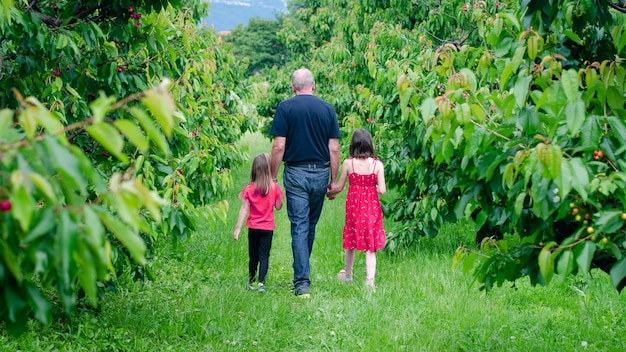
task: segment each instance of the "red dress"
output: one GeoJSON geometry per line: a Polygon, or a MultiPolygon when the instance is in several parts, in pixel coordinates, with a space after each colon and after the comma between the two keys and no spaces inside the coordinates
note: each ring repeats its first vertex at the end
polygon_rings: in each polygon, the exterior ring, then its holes
{"type": "Polygon", "coordinates": [[[383,222],[382,211],[378,194],[376,187],[378,177],[375,173],[377,160],[374,158],[374,166],[373,173],[365,175],[358,174],[355,172],[348,174],[349,185],[346,200],[346,207],[345,224],[343,232],[343,248],[374,252],[385,247],[386,237],[383,226],[383,222]]]}

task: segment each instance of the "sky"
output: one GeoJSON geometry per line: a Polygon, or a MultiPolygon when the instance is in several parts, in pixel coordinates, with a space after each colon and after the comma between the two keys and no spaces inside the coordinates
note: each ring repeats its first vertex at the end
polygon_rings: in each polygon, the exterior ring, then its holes
{"type": "Polygon", "coordinates": [[[210,27],[213,26],[216,32],[232,30],[238,24],[247,25],[248,19],[252,17],[257,17],[275,19],[275,12],[286,11],[286,0],[209,0],[211,5],[209,11],[209,16],[204,19],[203,23],[210,27]]]}

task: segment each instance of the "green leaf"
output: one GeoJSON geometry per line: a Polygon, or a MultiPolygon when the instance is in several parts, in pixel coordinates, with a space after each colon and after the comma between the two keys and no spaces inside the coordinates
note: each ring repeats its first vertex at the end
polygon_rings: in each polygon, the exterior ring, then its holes
{"type": "Polygon", "coordinates": [[[539,268],[545,284],[547,285],[550,281],[554,274],[554,261],[552,257],[552,254],[550,250],[556,243],[554,242],[550,242],[544,246],[540,252],[538,259],[539,268]]]}
{"type": "Polygon", "coordinates": [[[593,258],[597,247],[596,244],[590,241],[584,241],[574,247],[574,253],[578,266],[583,274],[588,275],[593,258]]]}
{"type": "Polygon", "coordinates": [[[7,130],[8,132],[10,127],[13,123],[13,117],[14,113],[13,110],[7,109],[4,109],[0,110],[0,137],[4,136],[4,135],[7,130]]]}
{"type": "Polygon", "coordinates": [[[26,289],[28,300],[35,314],[35,318],[43,324],[47,324],[50,320],[51,316],[52,307],[51,303],[47,300],[39,288],[38,288],[29,282],[26,282],[26,289]]]}
{"type": "Polygon", "coordinates": [[[4,308],[5,308],[8,313],[8,317],[11,322],[16,322],[22,314],[22,310],[26,307],[26,302],[23,298],[22,292],[18,289],[20,288],[15,286],[11,283],[7,284],[5,283],[3,287],[4,294],[6,302],[6,306],[7,307],[3,307],[3,313],[5,313],[4,308]]]}
{"type": "Polygon", "coordinates": [[[508,82],[508,81],[513,73],[513,63],[509,62],[505,67],[502,72],[499,81],[503,83],[501,83],[504,88],[508,82]]]}
{"type": "Polygon", "coordinates": [[[107,228],[130,252],[134,260],[141,265],[144,265],[146,261],[145,255],[146,251],[146,245],[143,239],[139,235],[139,234],[110,214],[105,212],[99,212],[98,215],[107,228]]]}
{"type": "Polygon", "coordinates": [[[521,30],[521,27],[517,17],[512,14],[513,13],[502,12],[498,12],[497,15],[497,17],[504,18],[511,24],[519,31],[521,30]]]}
{"type": "Polygon", "coordinates": [[[561,167],[563,158],[561,149],[558,145],[548,144],[546,154],[549,155],[549,160],[546,160],[546,165],[551,179],[554,180],[561,174],[561,167]]]}
{"type": "Polygon", "coordinates": [[[581,144],[583,149],[596,149],[600,141],[601,133],[602,133],[598,121],[598,117],[595,115],[589,115],[585,120],[583,127],[580,131],[581,144]]]}
{"type": "Polygon", "coordinates": [[[621,210],[608,210],[600,213],[600,215],[595,221],[596,230],[600,232],[609,233],[613,233],[619,230],[624,224],[624,220],[621,218],[622,212],[621,210]]]}
{"type": "Polygon", "coordinates": [[[106,281],[109,274],[106,269],[109,268],[111,272],[115,271],[111,263],[110,258],[107,254],[107,246],[111,245],[106,239],[105,228],[98,216],[91,206],[87,206],[83,208],[83,217],[85,237],[85,243],[87,244],[94,256],[94,260],[100,264],[96,266],[98,273],[98,277],[104,281],[106,281]]]}
{"type": "Polygon", "coordinates": [[[563,32],[567,37],[579,45],[583,46],[584,45],[583,42],[579,36],[574,32],[568,29],[565,29],[563,32]]]}
{"type": "Polygon", "coordinates": [[[427,124],[430,119],[432,119],[433,116],[436,110],[436,105],[433,98],[431,97],[427,97],[423,102],[421,106],[421,113],[424,123],[427,124]]]}
{"type": "Polygon", "coordinates": [[[119,130],[128,138],[130,142],[134,145],[141,151],[146,151],[149,147],[149,143],[148,141],[136,123],[128,120],[116,120],[114,123],[115,127],[119,130]]]}
{"type": "Polygon", "coordinates": [[[33,183],[47,198],[51,203],[52,206],[57,202],[56,195],[50,182],[44,177],[39,174],[35,173],[29,173],[28,176],[33,183]]]}
{"type": "Polygon", "coordinates": [[[471,103],[470,108],[475,119],[478,123],[484,123],[486,119],[485,112],[483,108],[480,105],[476,104],[472,104],[471,103]]]}
{"type": "Polygon", "coordinates": [[[171,136],[172,131],[174,124],[173,111],[174,113],[174,105],[169,95],[165,93],[161,93],[156,90],[150,90],[146,92],[142,101],[154,116],[159,123],[166,136],[171,136]]]}
{"type": "Polygon", "coordinates": [[[514,93],[515,99],[517,106],[521,108],[526,106],[526,103],[530,86],[530,82],[532,81],[532,76],[528,75],[519,75],[516,80],[513,93],[514,93]]]}
{"type": "Polygon", "coordinates": [[[566,120],[569,132],[573,135],[577,134],[582,126],[586,117],[585,106],[584,102],[580,99],[577,99],[573,102],[568,102],[565,108],[566,120]]]}
{"type": "Polygon", "coordinates": [[[527,195],[526,193],[520,193],[516,198],[514,208],[515,214],[519,217],[521,214],[524,207],[525,200],[527,195]]]}
{"type": "Polygon", "coordinates": [[[569,103],[574,103],[578,99],[579,85],[579,79],[578,74],[575,69],[570,69],[562,72],[561,80],[565,94],[567,98],[569,103]]]}
{"type": "MultiPolygon", "coordinates": [[[[21,267],[21,262],[18,256],[14,253],[13,249],[8,242],[4,240],[0,242],[2,246],[2,251],[4,263],[2,264],[6,265],[16,281],[20,282],[23,278],[23,275],[21,267]]],[[[18,251],[20,249],[14,248],[18,251]]]]}
{"type": "Polygon", "coordinates": [[[84,193],[86,188],[86,182],[83,176],[83,172],[77,159],[65,146],[61,145],[57,139],[52,137],[46,137],[45,142],[51,162],[56,171],[60,174],[60,180],[62,184],[67,192],[75,192],[84,193]]]}
{"type": "Polygon", "coordinates": [[[518,121],[519,126],[523,129],[524,133],[528,135],[533,135],[537,133],[541,125],[541,121],[538,114],[536,110],[528,106],[524,106],[520,111],[518,121]]]}
{"type": "Polygon", "coordinates": [[[557,265],[557,270],[559,277],[563,280],[570,274],[573,272],[575,260],[574,262],[574,253],[570,250],[566,250],[561,253],[557,265]]]}
{"type": "MultiPolygon", "coordinates": [[[[78,236],[78,225],[72,216],[69,210],[63,209],[58,216],[57,237],[55,245],[55,257],[58,258],[57,271],[57,279],[63,282],[59,283],[65,288],[71,288],[73,279],[74,279],[73,260],[73,256],[76,246],[76,239],[78,236]]],[[[67,308],[71,308],[67,305],[70,305],[74,298],[69,296],[70,292],[65,291],[66,297],[63,298],[67,308]]]]}
{"type": "Polygon", "coordinates": [[[92,112],[93,120],[94,125],[98,125],[103,122],[105,115],[110,111],[111,105],[117,100],[113,97],[107,97],[104,95],[102,95],[99,97],[90,104],[90,108],[92,112]]]}
{"type": "Polygon", "coordinates": [[[68,84],[67,85],[66,83],[65,88],[73,97],[77,99],[81,99],[82,98],[78,92],[72,87],[68,84]]]}
{"type": "Polygon", "coordinates": [[[412,96],[414,91],[412,87],[409,86],[400,92],[400,108],[404,110],[407,106],[412,96]]]}
{"type": "Polygon", "coordinates": [[[619,140],[624,141],[626,140],[626,123],[621,119],[617,117],[613,116],[608,116],[606,117],[608,122],[611,127],[612,132],[615,133],[619,140]]]}
{"type": "Polygon", "coordinates": [[[21,243],[26,244],[32,242],[40,237],[49,233],[55,228],[56,224],[56,216],[51,207],[46,207],[37,212],[37,216],[34,220],[35,224],[25,236],[21,243]]]}
{"type": "Polygon", "coordinates": [[[80,268],[77,273],[78,280],[86,295],[92,305],[97,306],[97,273],[96,266],[98,263],[93,256],[87,245],[82,239],[77,243],[76,260],[80,268]]]}
{"type": "Polygon", "coordinates": [[[152,120],[143,110],[136,107],[131,107],[130,110],[132,114],[139,122],[141,126],[147,134],[152,141],[156,143],[157,147],[166,154],[169,154],[169,147],[167,142],[162,133],[157,129],[152,120]]]}
{"type": "Polygon", "coordinates": [[[561,158],[561,163],[560,174],[556,177],[555,181],[559,189],[559,195],[561,199],[565,199],[572,189],[573,175],[572,167],[567,158],[561,158]]]}
{"type": "Polygon", "coordinates": [[[606,101],[608,105],[611,109],[623,109],[624,107],[625,98],[623,92],[621,92],[618,88],[614,86],[610,86],[608,89],[607,94],[607,99],[606,101]]]}
{"type": "MultiPolygon", "coordinates": [[[[33,210],[35,209],[35,205],[30,195],[26,189],[23,185],[18,185],[18,187],[13,189],[13,193],[11,197],[12,203],[11,213],[18,222],[21,228],[24,233],[28,231],[30,227],[31,222],[33,215],[33,210]]],[[[13,173],[20,172],[17,170],[13,173]]]]}
{"type": "Polygon", "coordinates": [[[571,169],[572,175],[577,176],[572,178],[572,188],[577,191],[583,200],[586,201],[588,193],[587,192],[589,189],[589,175],[586,167],[584,162],[579,158],[572,158],[569,162],[571,169]]]}
{"type": "MultiPolygon", "coordinates": [[[[149,211],[153,220],[157,223],[161,223],[161,212],[160,207],[165,205],[168,203],[158,196],[157,192],[149,189],[138,179],[134,179],[131,186],[136,195],[139,197],[142,203],[149,211]]],[[[216,204],[221,204],[221,202],[216,204]]]]}
{"type": "Polygon", "coordinates": [[[626,276],[626,256],[613,265],[610,270],[610,276],[613,285],[620,293],[624,286],[622,282],[626,276]]]}
{"type": "Polygon", "coordinates": [[[115,128],[108,123],[103,122],[86,127],[86,130],[93,138],[122,162],[128,162],[127,156],[123,153],[124,141],[115,128]]]}

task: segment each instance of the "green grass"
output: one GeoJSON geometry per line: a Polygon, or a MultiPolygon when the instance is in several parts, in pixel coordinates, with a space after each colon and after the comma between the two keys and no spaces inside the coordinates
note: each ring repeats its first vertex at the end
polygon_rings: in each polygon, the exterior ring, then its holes
{"type": "MultiPolygon", "coordinates": [[[[363,253],[357,252],[353,285],[346,285],[336,280],[336,273],[343,265],[341,234],[343,224],[345,192],[336,199],[325,203],[311,260],[312,299],[302,300],[291,295],[292,276],[289,225],[285,208],[276,214],[277,222],[265,295],[246,291],[244,285],[247,275],[247,232],[243,232],[238,243],[231,238],[239,208],[238,191],[249,181],[249,163],[234,171],[235,188],[228,196],[230,205],[227,224],[207,225],[189,239],[175,245],[165,239],[158,244],[156,257],[149,263],[157,279],[142,287],[126,278],[122,279],[117,293],[109,293],[98,310],[81,307],[69,316],[57,312],[52,325],[44,326],[31,321],[25,334],[16,339],[0,332],[0,350],[15,351],[360,351],[626,351],[626,297],[614,291],[607,275],[595,271],[593,280],[579,276],[544,287],[531,287],[526,280],[520,280],[514,288],[496,288],[488,294],[480,291],[470,275],[452,267],[452,256],[458,245],[471,243],[472,235],[468,225],[449,225],[434,239],[421,239],[413,251],[401,256],[392,256],[383,251],[378,255],[377,292],[370,292],[364,288],[365,266],[363,253]]],[[[270,142],[257,135],[247,135],[243,141],[251,147],[250,156],[270,149],[270,142]]]]}

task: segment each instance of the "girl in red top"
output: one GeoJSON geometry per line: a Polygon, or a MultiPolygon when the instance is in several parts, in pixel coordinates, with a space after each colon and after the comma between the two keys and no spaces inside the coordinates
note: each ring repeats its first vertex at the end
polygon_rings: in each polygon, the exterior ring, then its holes
{"type": "Polygon", "coordinates": [[[274,208],[280,210],[282,206],[283,192],[277,183],[273,182],[270,171],[270,162],[268,153],[263,153],[256,156],[253,161],[251,170],[250,183],[239,193],[243,203],[240,209],[238,220],[232,237],[237,241],[244,220],[249,213],[246,223],[248,230],[249,272],[248,288],[252,290],[255,288],[257,268],[259,273],[258,280],[258,292],[265,292],[264,282],[268,269],[269,258],[275,224],[274,219],[274,208]]]}

